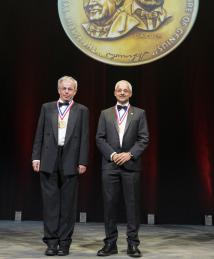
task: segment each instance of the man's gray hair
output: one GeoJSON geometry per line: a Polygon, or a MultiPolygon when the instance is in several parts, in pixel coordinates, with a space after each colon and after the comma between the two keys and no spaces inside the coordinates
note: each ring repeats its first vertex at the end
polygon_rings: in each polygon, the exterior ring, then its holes
{"type": "Polygon", "coordinates": [[[65,76],[61,77],[58,81],[58,90],[60,86],[60,84],[64,81],[72,81],[74,83],[75,87],[74,91],[75,89],[76,91],[78,87],[78,83],[77,82],[73,77],[69,76],[65,76]]]}
{"type": "Polygon", "coordinates": [[[132,93],[132,85],[126,80],[121,80],[117,82],[115,86],[115,91],[121,82],[125,82],[132,93]]]}

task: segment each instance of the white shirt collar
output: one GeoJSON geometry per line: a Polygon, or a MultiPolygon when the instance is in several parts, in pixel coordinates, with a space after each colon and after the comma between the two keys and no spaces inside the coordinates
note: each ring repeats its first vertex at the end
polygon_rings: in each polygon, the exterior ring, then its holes
{"type": "MultiPolygon", "coordinates": [[[[58,101],[61,103],[64,103],[66,101],[63,101],[60,97],[58,101]]],[[[68,100],[69,104],[70,104],[72,100],[72,98],[69,102],[68,100]]]]}
{"type": "Polygon", "coordinates": [[[122,104],[118,102],[117,103],[116,105],[127,106],[129,105],[129,102],[127,102],[123,104],[122,104]]]}

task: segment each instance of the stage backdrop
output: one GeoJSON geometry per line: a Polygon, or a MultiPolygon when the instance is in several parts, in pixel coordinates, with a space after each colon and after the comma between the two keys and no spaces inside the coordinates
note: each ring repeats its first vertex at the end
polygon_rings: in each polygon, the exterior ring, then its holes
{"type": "MultiPolygon", "coordinates": [[[[133,96],[130,103],[146,110],[151,138],[150,146],[145,152],[142,157],[144,164],[141,181],[141,192],[142,223],[147,223],[147,213],[155,213],[156,223],[197,224],[203,224],[204,214],[214,214],[213,192],[214,184],[214,86],[213,72],[214,64],[214,40],[212,36],[214,29],[213,16],[214,2],[205,0],[201,1],[197,20],[191,32],[185,41],[174,51],[164,58],[152,63],[135,67],[121,67],[106,65],[88,57],[78,50],[70,41],[64,32],[59,20],[56,0],[25,0],[21,1],[2,1],[1,6],[1,46],[0,50],[1,62],[1,113],[0,198],[0,219],[14,219],[15,211],[22,211],[23,220],[42,220],[42,206],[38,174],[31,172],[31,153],[33,138],[41,104],[48,101],[57,100],[57,79],[64,75],[70,75],[78,79],[79,89],[75,100],[89,107],[90,113],[90,162],[87,174],[81,177],[79,192],[79,212],[86,212],[88,221],[103,221],[103,211],[100,175],[101,157],[95,145],[95,134],[100,111],[115,104],[113,93],[115,83],[119,80],[124,79],[129,80],[133,85],[133,96]]],[[[124,222],[126,217],[122,201],[119,221],[124,222]]]]}

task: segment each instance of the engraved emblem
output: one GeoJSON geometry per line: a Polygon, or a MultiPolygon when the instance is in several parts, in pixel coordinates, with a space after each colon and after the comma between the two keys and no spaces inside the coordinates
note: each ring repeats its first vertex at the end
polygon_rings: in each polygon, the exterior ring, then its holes
{"type": "Polygon", "coordinates": [[[92,37],[100,39],[112,39],[124,36],[136,26],[139,22],[134,18],[126,12],[124,10],[123,5],[125,1],[123,0],[113,1],[93,0],[95,1],[85,0],[84,5],[85,12],[88,18],[89,22],[82,25],[88,34],[92,37]]]}

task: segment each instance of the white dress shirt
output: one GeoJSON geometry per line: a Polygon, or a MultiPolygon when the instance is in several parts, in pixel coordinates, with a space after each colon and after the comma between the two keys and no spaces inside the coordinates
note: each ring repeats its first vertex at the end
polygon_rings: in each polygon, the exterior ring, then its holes
{"type": "MultiPolygon", "coordinates": [[[[65,126],[66,127],[62,128],[58,127],[58,145],[60,146],[64,146],[65,138],[66,134],[67,126],[70,110],[66,113],[66,114],[64,118],[62,120],[58,114],[58,121],[63,121],[63,122],[65,126]]],[[[60,110],[62,114],[63,114],[68,107],[69,106],[62,105],[64,106],[59,107],[60,110]]],[[[59,101],[59,102],[63,102],[60,98],[59,101]]]]}
{"type": "MultiPolygon", "coordinates": [[[[120,147],[122,147],[123,138],[125,130],[125,126],[126,126],[128,111],[122,122],[120,124],[119,121],[117,121],[118,125],[119,133],[118,131],[119,135],[120,147]]],[[[124,109],[120,109],[122,110],[118,111],[119,118],[120,120],[126,111],[124,109]]],[[[123,106],[127,106],[127,107],[129,106],[129,102],[128,102],[124,104],[120,104],[118,101],[116,105],[116,106],[119,105],[123,106]]],[[[112,162],[112,159],[113,155],[117,152],[113,152],[110,157],[110,158],[112,162]]]]}

